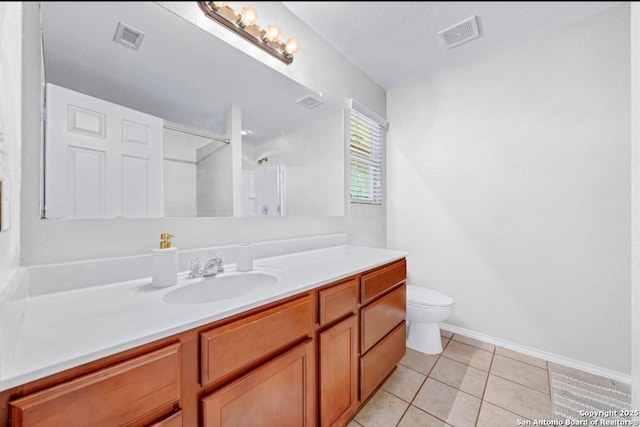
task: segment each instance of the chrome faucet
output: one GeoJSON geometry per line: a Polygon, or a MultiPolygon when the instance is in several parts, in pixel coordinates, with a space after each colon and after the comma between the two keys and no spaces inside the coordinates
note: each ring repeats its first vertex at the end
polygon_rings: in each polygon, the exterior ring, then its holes
{"type": "Polygon", "coordinates": [[[206,262],[202,268],[201,267],[200,258],[194,258],[190,260],[189,265],[190,272],[189,273],[188,278],[209,277],[224,272],[223,261],[220,255],[216,256],[218,257],[213,258],[206,262]]]}
{"type": "Polygon", "coordinates": [[[213,258],[206,262],[202,270],[202,276],[207,277],[212,276],[224,272],[223,261],[219,254],[217,257],[213,258]]]}

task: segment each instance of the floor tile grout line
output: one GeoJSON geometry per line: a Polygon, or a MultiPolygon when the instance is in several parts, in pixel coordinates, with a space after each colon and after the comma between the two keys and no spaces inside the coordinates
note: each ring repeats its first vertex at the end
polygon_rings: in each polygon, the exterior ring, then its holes
{"type": "MultiPolygon", "coordinates": [[[[398,427],[399,425],[402,421],[404,417],[408,411],[409,409],[412,405],[409,403],[405,409],[395,425],[395,427],[398,427]]],[[[405,402],[407,401],[402,400],[405,402]]]]}
{"type": "Polygon", "coordinates": [[[545,367],[545,368],[516,359],[496,353],[495,355],[504,359],[507,359],[514,362],[520,363],[527,366],[528,367],[536,368],[542,370],[547,370],[548,372],[548,368],[545,367]]]}
{"type": "Polygon", "coordinates": [[[483,350],[489,352],[494,352],[497,347],[495,344],[488,343],[477,339],[466,337],[462,335],[458,335],[461,337],[464,337],[471,340],[474,340],[481,343],[486,344],[490,346],[493,346],[493,350],[489,350],[467,342],[461,341],[454,339],[454,337],[459,334],[455,334],[455,335],[451,337],[451,340],[455,340],[456,342],[468,345],[478,349],[483,350]]]}
{"type": "MultiPolygon", "coordinates": [[[[487,400],[485,400],[483,395],[483,402],[487,401],[486,402],[503,410],[511,413],[520,417],[524,420],[529,420],[531,419],[529,417],[516,412],[511,408],[507,408],[497,403],[487,400]]],[[[509,382],[518,385],[528,388],[528,387],[522,385],[509,380],[499,376],[492,374],[490,374],[509,382]]],[[[536,391],[538,390],[535,390],[531,389],[531,390],[536,391]]]]}
{"type": "Polygon", "coordinates": [[[455,359],[446,355],[443,355],[441,356],[447,359],[461,364],[466,366],[480,371],[483,372],[489,373],[489,371],[473,366],[468,363],[455,359]]]}
{"type": "MultiPolygon", "coordinates": [[[[405,365],[401,363],[398,363],[401,365],[406,368],[411,370],[422,375],[428,376],[432,370],[433,368],[432,366],[429,370],[429,373],[425,373],[417,370],[409,366],[405,365]]],[[[437,364],[437,359],[436,362],[437,364]]],[[[434,365],[435,367],[435,362],[434,365]]],[[[438,359],[439,361],[439,358],[438,359]]]]}
{"type": "Polygon", "coordinates": [[[477,370],[483,372],[487,373],[490,371],[473,366],[468,363],[463,362],[446,355],[442,355],[442,357],[446,358],[446,359],[451,361],[456,362],[463,365],[477,370]]]}
{"type": "MultiPolygon", "coordinates": [[[[537,358],[536,359],[540,360],[544,362],[546,367],[542,367],[538,365],[524,361],[524,360],[517,359],[504,354],[500,354],[496,352],[494,353],[498,356],[499,356],[515,361],[520,362],[526,364],[530,366],[536,367],[540,369],[547,369],[548,371],[548,361],[544,359],[537,358]]],[[[523,353],[518,353],[529,357],[536,358],[533,356],[530,356],[523,353]]]]}
{"type": "Polygon", "coordinates": [[[459,392],[479,400],[483,400],[478,397],[473,395],[472,394],[460,389],[443,382],[435,378],[431,377],[428,377],[434,381],[458,391],[459,392]]]}
{"type": "Polygon", "coordinates": [[[495,350],[497,346],[492,353],[492,356],[488,371],[487,372],[487,377],[486,377],[483,389],[480,406],[476,417],[475,426],[477,427],[480,418],[480,414],[482,410],[483,404],[485,401],[485,396],[488,383],[490,375],[491,375],[491,371],[496,354],[495,350]]]}
{"type": "MultiPolygon", "coordinates": [[[[510,382],[527,388],[531,390],[545,395],[550,396],[550,392],[548,393],[541,391],[525,384],[522,384],[512,379],[507,378],[501,375],[493,373],[490,373],[490,375],[493,375],[497,377],[510,382]]],[[[550,390],[551,386],[549,383],[549,388],[550,390]]]]}
{"type": "MultiPolygon", "coordinates": [[[[420,391],[425,384],[428,379],[430,378],[435,381],[438,381],[430,376],[438,362],[442,356],[442,352],[438,354],[436,359],[428,373],[420,386],[417,391],[414,395],[412,400],[409,405],[409,407],[413,406],[415,408],[441,421],[447,425],[449,425],[446,420],[443,420],[437,416],[419,407],[413,403],[417,397],[420,391]]],[[[447,343],[447,345],[450,341],[450,338],[447,343]]],[[[444,347],[443,350],[444,352],[444,347]]],[[[407,410],[408,412],[408,407],[407,410]]],[[[404,418],[404,413],[403,416],[404,418]]]]}

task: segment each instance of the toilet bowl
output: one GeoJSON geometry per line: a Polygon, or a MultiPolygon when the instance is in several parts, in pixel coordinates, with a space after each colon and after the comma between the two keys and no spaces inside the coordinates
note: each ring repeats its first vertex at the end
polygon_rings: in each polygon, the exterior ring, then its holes
{"type": "Polygon", "coordinates": [[[427,354],[440,354],[443,350],[439,323],[447,319],[453,311],[453,299],[437,291],[413,285],[407,285],[407,346],[412,349],[427,354]]]}

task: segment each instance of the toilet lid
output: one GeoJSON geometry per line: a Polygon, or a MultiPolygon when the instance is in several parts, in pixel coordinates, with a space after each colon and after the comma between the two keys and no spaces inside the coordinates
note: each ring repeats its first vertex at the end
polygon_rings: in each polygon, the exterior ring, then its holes
{"type": "Polygon", "coordinates": [[[435,290],[411,285],[407,285],[407,303],[415,306],[432,307],[449,307],[453,305],[453,299],[450,297],[435,290]]]}

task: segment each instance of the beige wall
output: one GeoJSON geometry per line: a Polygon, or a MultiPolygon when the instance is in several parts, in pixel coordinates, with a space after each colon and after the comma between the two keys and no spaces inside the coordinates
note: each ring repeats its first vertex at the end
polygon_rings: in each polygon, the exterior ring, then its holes
{"type": "MultiPolygon", "coordinates": [[[[9,206],[11,226],[7,231],[0,233],[0,293],[8,281],[14,274],[20,263],[20,200],[21,178],[21,114],[22,96],[21,92],[22,70],[21,40],[22,28],[22,3],[16,2],[0,2],[0,92],[1,96],[0,105],[0,119],[1,129],[4,141],[0,143],[0,174],[5,176],[9,180],[4,184],[3,191],[9,191],[10,197],[10,206],[9,206]]],[[[37,121],[34,126],[40,126],[37,121]]]]}
{"type": "Polygon", "coordinates": [[[630,225],[631,221],[629,7],[628,3],[546,35],[388,93],[389,129],[389,176],[388,243],[391,248],[408,250],[408,281],[449,294],[456,304],[448,323],[483,334],[628,375],[631,369],[630,256],[630,225]]]}
{"type": "MultiPolygon", "coordinates": [[[[243,241],[258,241],[347,232],[352,243],[360,241],[358,234],[363,233],[366,241],[384,242],[384,208],[376,209],[374,222],[368,219],[369,226],[364,230],[351,227],[351,223],[360,223],[353,217],[359,214],[348,209],[347,216],[307,216],[276,218],[170,218],[152,220],[40,220],[40,196],[41,178],[38,173],[40,161],[39,97],[39,43],[37,3],[25,3],[25,54],[24,95],[24,142],[22,216],[22,264],[31,265],[87,259],[148,253],[157,243],[158,234],[168,231],[175,235],[175,246],[182,249],[227,244],[243,241]]],[[[338,53],[287,9],[278,2],[264,2],[259,5],[261,20],[277,22],[291,34],[295,34],[303,47],[292,65],[286,66],[215,23],[205,18],[195,2],[169,2],[164,4],[183,16],[191,19],[255,57],[317,92],[322,92],[326,98],[342,104],[345,98],[353,97],[384,116],[386,99],[385,91],[338,53]]]]}

